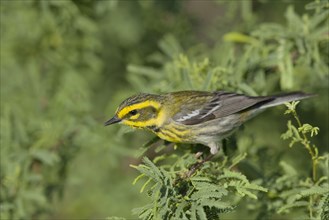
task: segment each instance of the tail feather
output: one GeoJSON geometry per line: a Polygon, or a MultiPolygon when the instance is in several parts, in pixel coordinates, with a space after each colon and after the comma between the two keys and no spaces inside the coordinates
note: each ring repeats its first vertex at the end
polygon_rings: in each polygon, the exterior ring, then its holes
{"type": "Polygon", "coordinates": [[[273,95],[273,100],[267,102],[260,106],[260,109],[263,109],[279,105],[289,102],[296,101],[316,96],[316,94],[308,94],[301,92],[291,92],[293,93],[288,93],[280,95],[274,96],[273,95]]]}

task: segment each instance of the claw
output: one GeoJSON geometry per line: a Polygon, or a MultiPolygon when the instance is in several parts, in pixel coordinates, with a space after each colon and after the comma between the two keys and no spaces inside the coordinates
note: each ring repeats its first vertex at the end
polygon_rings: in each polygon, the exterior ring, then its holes
{"type": "Polygon", "coordinates": [[[197,159],[201,157],[203,153],[204,152],[197,152],[195,155],[196,160],[197,159]]]}

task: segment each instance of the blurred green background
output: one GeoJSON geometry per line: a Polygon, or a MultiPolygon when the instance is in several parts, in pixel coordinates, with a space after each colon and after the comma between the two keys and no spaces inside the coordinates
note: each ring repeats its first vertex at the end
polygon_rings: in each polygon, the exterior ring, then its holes
{"type": "MultiPolygon", "coordinates": [[[[315,22],[303,15],[317,13],[305,10],[305,5],[313,1],[265,0],[221,1],[173,0],[163,1],[147,0],[125,1],[114,0],[104,1],[80,0],[28,1],[9,1],[1,0],[1,136],[0,213],[1,219],[101,219],[111,216],[132,218],[131,209],[143,205],[148,198],[139,192],[140,186],[131,186],[137,174],[128,164],[140,164],[141,146],[153,136],[143,131],[132,132],[121,126],[104,127],[103,122],[111,117],[122,100],[131,95],[140,92],[165,92],[184,89],[204,89],[200,86],[204,81],[203,72],[214,67],[231,68],[232,74],[222,71],[206,90],[226,89],[257,95],[263,95],[281,91],[300,90],[320,94],[316,99],[303,102],[301,111],[302,119],[320,127],[320,135],[314,140],[322,152],[328,147],[328,38],[327,21],[321,20],[307,31],[308,26],[298,26],[298,22],[305,24],[315,22]],[[296,62],[276,66],[273,51],[281,48],[283,56],[295,48],[295,42],[300,53],[294,54],[296,62]],[[186,65],[193,85],[187,85],[176,71],[179,65],[186,65]],[[292,76],[280,75],[280,71],[291,72],[292,76]],[[254,38],[265,44],[257,49],[257,43],[254,38]],[[269,28],[263,24],[276,24],[269,28]],[[254,37],[247,37],[252,31],[254,37]]],[[[280,134],[285,131],[286,122],[283,118],[284,107],[270,110],[249,123],[241,133],[246,133],[239,140],[246,144],[279,148],[281,153],[288,149],[285,142],[280,139],[280,134]]],[[[290,155],[304,157],[304,152],[293,149],[290,155]]],[[[292,163],[306,165],[299,159],[292,163]]]]}

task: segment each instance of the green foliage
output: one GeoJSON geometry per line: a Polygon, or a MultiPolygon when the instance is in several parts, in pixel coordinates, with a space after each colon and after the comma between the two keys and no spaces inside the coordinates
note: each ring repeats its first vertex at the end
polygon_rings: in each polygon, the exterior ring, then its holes
{"type": "Polygon", "coordinates": [[[98,62],[87,62],[87,60],[96,60],[95,53],[99,45],[92,40],[95,33],[95,25],[92,21],[80,14],[73,2],[27,2],[23,3],[19,2],[14,3],[6,2],[1,3],[1,63],[1,178],[1,219],[13,219],[32,218],[37,215],[41,215],[51,210],[50,202],[62,197],[67,172],[68,164],[83,145],[83,133],[90,131],[90,127],[93,123],[86,114],[92,108],[89,101],[90,95],[88,81],[88,72],[98,72],[102,65],[98,62]],[[26,12],[31,16],[25,16],[18,11],[21,7],[26,7],[26,12]],[[79,41],[72,42],[64,40],[64,36],[70,39],[80,38],[79,41]],[[67,7],[67,12],[57,10],[62,7],[67,7]],[[30,23],[38,24],[27,30],[30,23]],[[67,19],[63,19],[62,13],[66,13],[67,19]],[[13,15],[16,19],[7,19],[13,15]],[[24,46],[16,42],[25,42],[24,46]],[[72,22],[78,25],[71,27],[72,22]],[[34,10],[35,6],[40,10],[34,10]],[[82,57],[80,51],[85,55],[82,57]]]}
{"type": "Polygon", "coordinates": [[[323,197],[319,203],[318,208],[319,212],[319,216],[321,219],[322,220],[328,219],[329,217],[329,194],[325,195],[327,196],[323,196],[323,197]]]}
{"type": "Polygon", "coordinates": [[[145,87],[146,81],[151,81],[149,91],[158,91],[188,89],[213,90],[225,88],[253,95],[258,94],[265,94],[277,90],[278,85],[282,90],[289,90],[303,88],[307,89],[316,86],[321,87],[326,86],[328,74],[327,68],[328,62],[326,58],[328,38],[327,29],[329,10],[323,10],[312,15],[306,14],[302,16],[297,15],[292,7],[288,7],[286,14],[286,25],[267,23],[262,23],[247,34],[231,32],[223,36],[224,42],[220,41],[214,49],[207,48],[207,52],[192,48],[188,51],[184,51],[175,38],[170,35],[163,38],[159,43],[162,54],[157,53],[150,56],[150,60],[161,65],[162,69],[156,69],[144,66],[140,67],[133,65],[128,66],[129,76],[129,81],[140,90],[145,87]]]}
{"type": "Polygon", "coordinates": [[[311,126],[310,124],[302,124],[296,111],[296,107],[299,102],[294,102],[290,103],[287,103],[288,110],[286,110],[285,114],[292,114],[296,121],[299,128],[295,127],[289,119],[288,124],[288,131],[282,135],[282,139],[291,139],[289,146],[290,147],[299,142],[308,152],[312,161],[312,178],[308,177],[304,180],[300,177],[296,178],[298,173],[295,169],[282,161],[282,166],[284,173],[277,181],[278,185],[283,180],[285,185],[290,184],[290,187],[281,191],[279,197],[284,200],[283,205],[278,209],[278,213],[287,212],[291,211],[290,209],[303,207],[308,209],[308,213],[305,212],[304,218],[317,219],[322,218],[323,214],[326,210],[322,202],[318,202],[323,200],[325,201],[329,194],[329,184],[327,170],[319,170],[319,163],[323,163],[322,169],[328,162],[329,158],[329,154],[319,156],[319,151],[317,146],[311,143],[308,136],[312,137],[318,134],[319,128],[311,126]],[[323,175],[318,178],[318,172],[323,175]]]}
{"type": "Polygon", "coordinates": [[[0,219],[93,219],[98,218],[119,219],[176,217],[190,219],[240,219],[247,216],[251,219],[329,219],[328,170],[329,165],[327,136],[328,130],[328,50],[328,1],[319,0],[311,1],[233,1],[119,1],[46,1],[28,0],[24,1],[1,1],[0,72],[1,111],[0,116],[0,219]],[[155,138],[145,148],[137,149],[152,136],[117,126],[104,129],[103,122],[111,115],[122,100],[133,93],[142,92],[159,93],[186,89],[209,90],[226,90],[255,95],[264,95],[294,90],[317,93],[316,97],[300,102],[297,116],[296,103],[289,105],[287,112],[295,118],[288,121],[288,130],[282,136],[286,141],[280,139],[286,119],[282,117],[280,107],[270,110],[247,123],[245,128],[227,141],[223,151],[188,179],[185,174],[190,166],[201,159],[193,156],[199,151],[206,155],[209,149],[201,146],[181,145],[159,144],[155,138]],[[136,187],[130,187],[136,174],[128,165],[142,162],[137,157],[142,154],[150,159],[135,167],[141,175],[136,180],[136,187]],[[129,210],[148,202],[147,206],[136,210],[133,217],[129,210]]]}
{"type": "MultiPolygon", "coordinates": [[[[192,50],[184,51],[175,38],[170,35],[163,38],[159,44],[162,54],[157,53],[151,56],[152,60],[160,64],[160,68],[132,65],[128,66],[129,80],[138,90],[142,90],[148,82],[150,92],[158,92],[189,89],[204,90],[212,90],[223,89],[237,91],[252,95],[267,94],[272,93],[277,90],[308,89],[328,87],[328,62],[327,58],[328,38],[327,34],[328,10],[323,10],[323,5],[313,5],[317,12],[311,15],[307,14],[300,16],[294,12],[293,7],[288,7],[286,13],[286,25],[267,23],[260,24],[248,33],[231,32],[223,36],[224,40],[219,47],[207,48],[208,52],[207,57],[202,49],[198,51],[192,50]]],[[[239,204],[250,199],[257,199],[257,203],[246,209],[253,210],[255,218],[266,219],[275,216],[297,216],[301,218],[320,219],[326,211],[324,203],[329,191],[328,179],[327,154],[319,155],[319,148],[310,142],[308,136],[313,137],[319,134],[319,128],[306,123],[302,124],[295,110],[297,102],[287,105],[288,109],[285,114],[292,114],[296,120],[297,127],[288,120],[288,131],[281,136],[285,139],[290,139],[289,147],[298,143],[302,144],[307,150],[310,155],[311,167],[311,176],[305,175],[284,160],[280,151],[270,153],[265,156],[274,158],[272,163],[280,163],[279,167],[266,174],[259,174],[257,180],[261,185],[249,185],[249,178],[240,172],[232,172],[223,165],[214,170],[205,168],[190,179],[183,179],[185,190],[181,195],[180,187],[174,184],[184,168],[177,170],[173,168],[178,162],[165,163],[157,167],[149,162],[143,161],[147,164],[136,167],[142,174],[148,178],[143,188],[153,182],[150,193],[151,199],[151,204],[137,210],[141,219],[211,219],[210,215],[216,218],[225,216],[220,208],[225,208],[227,212],[236,206],[239,213],[243,208],[239,204]],[[220,201],[219,209],[214,209],[210,206],[201,202],[203,198],[213,194],[216,202],[220,201]],[[194,178],[206,178],[206,184],[196,187],[194,178]],[[268,194],[262,194],[260,200],[250,189],[265,191],[269,190],[268,194]],[[224,200],[226,196],[230,197],[232,192],[236,192],[236,198],[224,200]],[[231,180],[229,184],[220,181],[231,180]],[[236,182],[230,179],[237,177],[236,182]],[[202,186],[207,193],[203,194],[202,186]],[[171,173],[161,167],[169,169],[171,173]]],[[[257,148],[251,151],[250,159],[245,163],[235,165],[244,171],[244,166],[248,165],[250,172],[261,172],[257,167],[260,161],[253,161],[263,149],[257,148]]],[[[271,162],[263,161],[261,167],[271,162]]],[[[212,167],[214,162],[210,162],[207,166],[212,167]]],[[[191,164],[185,164],[185,169],[191,164]]]]}
{"type": "Polygon", "coordinates": [[[148,159],[144,158],[144,164],[133,167],[142,173],[135,179],[134,184],[141,178],[147,177],[147,180],[140,190],[143,192],[147,186],[149,189],[147,193],[151,199],[151,203],[141,208],[135,209],[134,212],[138,214],[141,219],[211,219],[218,219],[221,213],[225,213],[234,210],[235,202],[234,204],[235,197],[242,197],[246,196],[253,199],[257,199],[256,191],[261,191],[266,192],[266,189],[254,183],[252,183],[242,174],[232,170],[237,163],[233,160],[230,164],[226,159],[222,163],[216,162],[208,163],[206,167],[191,178],[186,178],[185,174],[186,170],[185,166],[191,166],[185,161],[195,162],[195,158],[190,154],[186,154],[181,157],[176,155],[171,155],[171,157],[176,157],[176,161],[171,161],[174,165],[166,169],[162,166],[158,167],[148,159]]]}

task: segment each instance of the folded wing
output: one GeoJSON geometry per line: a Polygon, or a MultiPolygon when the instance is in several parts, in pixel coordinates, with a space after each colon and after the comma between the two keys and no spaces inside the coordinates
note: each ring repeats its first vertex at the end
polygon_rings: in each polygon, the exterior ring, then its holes
{"type": "Polygon", "coordinates": [[[184,112],[182,115],[182,110],[179,115],[175,115],[173,118],[175,121],[186,125],[193,125],[201,123],[218,118],[224,117],[244,110],[256,105],[260,104],[261,105],[273,101],[276,97],[252,97],[240,94],[233,93],[221,91],[217,91],[219,92],[214,92],[212,98],[209,100],[205,101],[202,105],[198,105],[193,108],[190,106],[187,107],[188,111],[184,112]]]}

